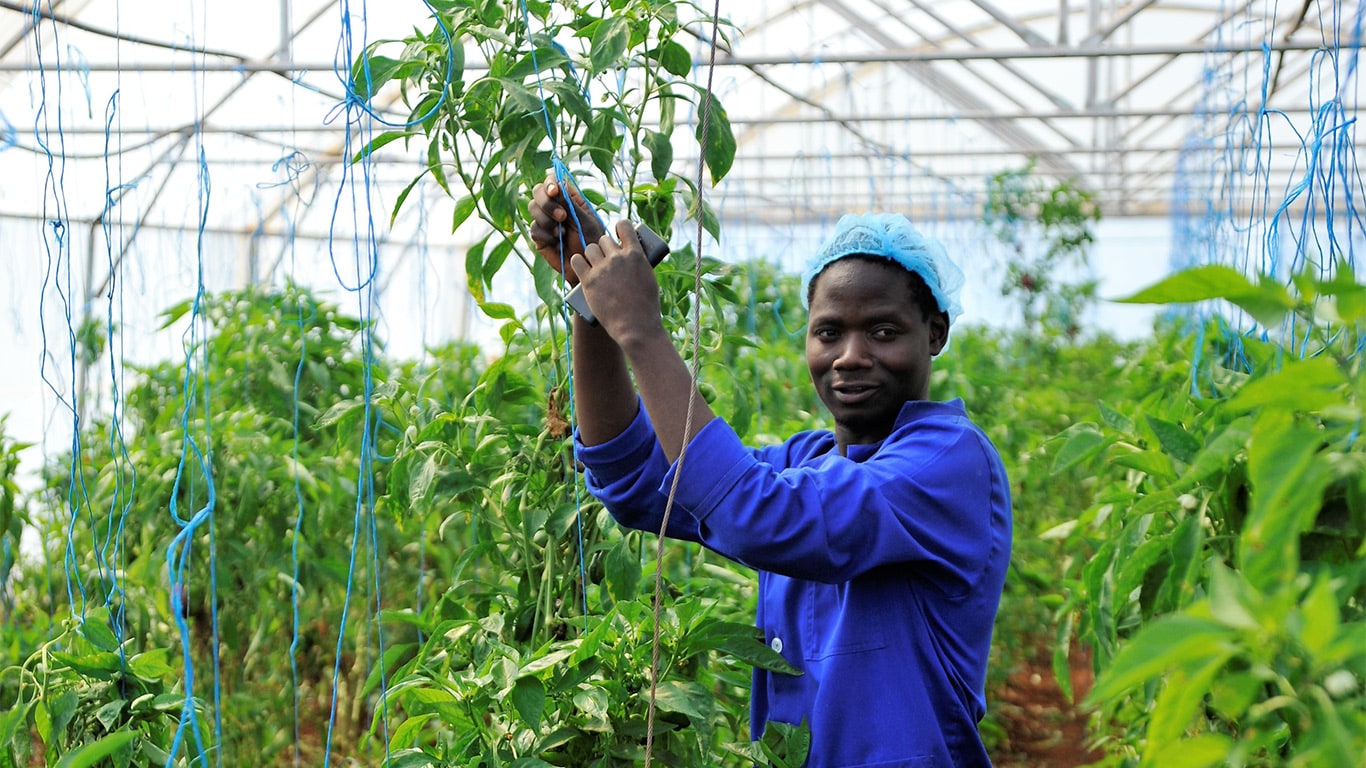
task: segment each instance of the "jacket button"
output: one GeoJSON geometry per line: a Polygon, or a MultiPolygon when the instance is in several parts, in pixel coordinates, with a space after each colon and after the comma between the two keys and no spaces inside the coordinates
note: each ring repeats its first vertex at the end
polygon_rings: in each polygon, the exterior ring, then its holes
{"type": "Polygon", "coordinates": [[[781,653],[783,649],[783,643],[781,637],[774,637],[771,641],[770,646],[774,652],[781,653]]]}

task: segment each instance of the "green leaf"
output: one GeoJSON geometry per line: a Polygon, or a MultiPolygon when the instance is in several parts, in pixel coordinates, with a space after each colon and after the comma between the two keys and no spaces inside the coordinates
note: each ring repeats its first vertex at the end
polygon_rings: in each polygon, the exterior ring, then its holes
{"type": "Polygon", "coordinates": [[[403,205],[413,189],[418,185],[427,172],[425,169],[423,172],[416,177],[402,190],[397,198],[391,213],[390,226],[392,228],[403,205]]]}
{"type": "Polygon", "coordinates": [[[685,715],[696,725],[703,725],[711,722],[715,704],[712,694],[705,688],[694,681],[665,680],[658,685],[656,691],[656,704],[660,710],[685,715]]]}
{"type": "Polygon", "coordinates": [[[604,575],[612,597],[619,602],[629,601],[637,596],[642,575],[642,568],[640,559],[625,537],[617,541],[607,553],[604,563],[604,575]]]}
{"type": "Polygon", "coordinates": [[[53,735],[53,726],[51,712],[47,700],[39,699],[33,708],[34,714],[34,728],[37,732],[40,740],[45,746],[50,747],[54,746],[53,735]]]}
{"type": "Polygon", "coordinates": [[[466,253],[466,260],[465,264],[467,285],[473,297],[478,301],[485,301],[485,285],[482,278],[483,272],[484,251],[491,235],[487,235],[469,247],[466,253]]]}
{"type": "Polygon", "coordinates": [[[117,723],[122,712],[128,702],[123,699],[116,699],[105,704],[98,709],[95,714],[95,718],[103,725],[106,731],[112,731],[117,723]]]}
{"type": "Polygon", "coordinates": [[[1251,435],[1252,419],[1248,417],[1242,417],[1222,427],[1205,445],[1189,464],[1178,485],[1183,488],[1188,488],[1219,473],[1226,473],[1235,462],[1239,454],[1245,450],[1251,435]]]}
{"type": "Polygon", "coordinates": [[[702,145],[704,161],[711,174],[711,181],[713,185],[717,184],[731,169],[736,153],[736,141],[725,109],[710,91],[703,94],[704,103],[695,133],[698,140],[702,145]]]}
{"type": "Polygon", "coordinates": [[[592,119],[592,109],[585,97],[579,85],[571,79],[557,79],[542,83],[544,87],[557,98],[562,108],[582,123],[589,123],[592,119]]]}
{"type": "Polygon", "coordinates": [[[1280,370],[1247,383],[1229,400],[1228,407],[1239,412],[1266,407],[1275,407],[1300,412],[1315,412],[1332,405],[1345,402],[1347,381],[1343,372],[1334,359],[1326,357],[1286,360],[1280,370]]]}
{"type": "Polygon", "coordinates": [[[1062,618],[1054,634],[1054,650],[1052,656],[1052,668],[1055,682],[1068,702],[1074,702],[1074,694],[1070,658],[1070,653],[1075,617],[1074,612],[1068,611],[1062,618]]]}
{"type": "Polygon", "coordinates": [[[411,507],[417,508],[430,499],[434,481],[438,473],[439,463],[436,455],[429,455],[422,463],[415,474],[409,480],[409,502],[411,507]]]}
{"type": "MultiPolygon", "coordinates": [[[[15,735],[19,730],[20,724],[25,722],[31,704],[20,697],[18,701],[13,704],[8,712],[0,714],[0,757],[4,757],[15,735]]],[[[29,737],[26,731],[22,737],[26,743],[29,737]]]]}
{"type": "Polygon", "coordinates": [[[441,142],[433,140],[428,144],[426,159],[426,170],[432,174],[433,178],[441,188],[448,196],[452,196],[444,164],[444,160],[441,155],[441,142]]]}
{"type": "Polygon", "coordinates": [[[352,88],[358,98],[366,102],[402,68],[405,62],[380,55],[372,55],[359,58],[352,70],[352,88]]]}
{"type": "Polygon", "coordinates": [[[658,48],[656,53],[661,64],[667,72],[679,77],[685,77],[692,71],[691,55],[686,47],[673,40],[667,40],[658,48]]]}
{"type": "Polygon", "coordinates": [[[587,634],[582,637],[582,641],[569,660],[569,664],[575,666],[595,656],[602,644],[609,634],[612,628],[612,617],[616,613],[610,613],[601,618],[596,625],[587,634]]]}
{"type": "Polygon", "coordinates": [[[118,651],[119,643],[116,637],[102,616],[96,616],[92,615],[81,623],[80,631],[82,636],[99,651],[111,652],[118,651]]]}
{"type": "Polygon", "coordinates": [[[1208,733],[1159,745],[1153,752],[1151,759],[1145,759],[1143,764],[1165,768],[1209,768],[1228,764],[1228,759],[1235,748],[1235,742],[1225,734],[1208,733]]]}
{"type": "Polygon", "coordinates": [[[1146,419],[1148,426],[1152,429],[1162,448],[1169,456],[1186,464],[1190,463],[1200,451],[1202,444],[1184,428],[1180,425],[1147,414],[1146,419]]]}
{"type": "Polygon", "coordinates": [[[759,743],[764,756],[771,760],[775,768],[798,768],[805,764],[809,752],[811,740],[810,731],[805,718],[799,726],[776,721],[766,723],[762,739],[759,743]]]}
{"type": "Polygon", "coordinates": [[[1107,444],[1108,440],[1093,422],[1081,422],[1070,427],[1058,436],[1065,441],[1055,457],[1051,469],[1052,474],[1061,473],[1098,454],[1107,444]]]}
{"type": "Polygon", "coordinates": [[[518,678],[523,678],[536,675],[543,671],[552,668],[568,659],[573,658],[576,649],[572,647],[559,649],[542,655],[538,655],[520,668],[517,673],[518,678]]]}
{"type": "Polygon", "coordinates": [[[1133,552],[1122,559],[1117,565],[1116,586],[1118,595],[1127,595],[1145,583],[1151,569],[1170,558],[1169,548],[1171,543],[1164,537],[1154,537],[1144,541],[1133,552]]]}
{"type": "Polygon", "coordinates": [[[780,654],[763,641],[762,631],[752,625],[735,622],[716,622],[708,624],[689,634],[685,655],[707,650],[715,650],[723,652],[759,668],[790,675],[802,675],[801,671],[793,666],[780,654]]]}
{"type": "Polygon", "coordinates": [[[1318,456],[1324,437],[1317,427],[1297,423],[1289,412],[1263,410],[1256,420],[1248,453],[1249,509],[1239,541],[1240,566],[1245,576],[1256,590],[1269,591],[1293,577],[1299,565],[1299,536],[1321,507],[1324,492],[1331,478],[1329,467],[1318,456]]]}
{"type": "Polygon", "coordinates": [[[1112,465],[1124,467],[1137,470],[1154,477],[1164,479],[1173,479],[1176,475],[1171,459],[1166,453],[1156,450],[1140,450],[1128,453],[1115,452],[1111,455],[1109,460],[1112,465]]]}
{"type": "Polygon", "coordinates": [[[584,145],[596,168],[606,176],[611,176],[614,168],[615,153],[620,144],[620,138],[617,132],[618,120],[620,116],[611,110],[597,110],[584,136],[584,145]]]}
{"type": "Polygon", "coordinates": [[[572,700],[575,707],[585,720],[580,726],[587,730],[598,732],[609,732],[611,728],[609,717],[609,702],[607,693],[599,688],[588,688],[580,690],[573,695],[572,700]]]}
{"type": "MultiPolygon", "coordinates": [[[[384,768],[430,768],[444,764],[440,760],[417,748],[410,748],[391,752],[383,764],[384,768]]],[[[415,721],[420,724],[435,716],[434,714],[428,714],[418,717],[410,718],[395,733],[394,741],[398,742],[398,731],[403,731],[403,727],[415,721]]]]}
{"type": "Polygon", "coordinates": [[[1211,568],[1209,592],[1209,611],[1214,618],[1229,627],[1235,629],[1255,631],[1261,626],[1253,614],[1251,603],[1257,601],[1257,596],[1242,577],[1221,562],[1215,561],[1211,568]]]}
{"type": "Polygon", "coordinates": [[[1356,282],[1355,277],[1346,265],[1339,265],[1338,271],[1331,280],[1318,283],[1314,286],[1321,295],[1333,298],[1333,308],[1338,322],[1349,325],[1366,320],[1366,286],[1356,282]]]}
{"type": "Polygon", "coordinates": [[[416,135],[411,131],[386,131],[370,141],[355,154],[352,159],[352,164],[358,163],[367,158],[376,150],[394,141],[416,135]]]}
{"type": "Polygon", "coordinates": [[[1117,697],[1125,692],[1160,676],[1169,669],[1199,667],[1212,657],[1225,654],[1234,636],[1233,631],[1215,620],[1183,614],[1161,618],[1144,626],[1134,637],[1124,644],[1110,665],[1098,679],[1087,699],[1098,704],[1117,697]]]}
{"type": "Polygon", "coordinates": [[[494,278],[501,269],[507,258],[514,248],[514,239],[510,237],[505,237],[491,250],[482,267],[482,275],[483,283],[487,286],[491,286],[494,278]]]}
{"type": "Polygon", "coordinates": [[[1123,435],[1132,435],[1136,432],[1134,422],[1129,417],[1110,407],[1104,402],[1098,402],[1097,405],[1101,415],[1102,422],[1111,429],[1123,435]]]}
{"type": "Polygon", "coordinates": [[[54,651],[52,657],[79,673],[100,679],[111,679],[115,673],[121,672],[124,662],[118,654],[110,652],[94,652],[78,654],[54,651]]]}
{"type": "Polygon", "coordinates": [[[477,200],[472,196],[466,196],[458,200],[454,208],[454,212],[451,231],[454,232],[474,213],[477,208],[477,200]]]}
{"type": "Polygon", "coordinates": [[[1305,648],[1313,659],[1319,659],[1325,655],[1338,636],[1341,626],[1341,618],[1338,600],[1330,578],[1322,573],[1300,605],[1301,625],[1296,628],[1299,641],[1305,648]]]}
{"type": "Polygon", "coordinates": [[[607,17],[598,25],[591,41],[590,62],[593,72],[603,72],[609,69],[624,65],[624,56],[630,41],[630,27],[626,16],[617,15],[607,17]]]}
{"type": "Polygon", "coordinates": [[[557,748],[569,743],[577,739],[582,735],[578,730],[566,727],[562,727],[546,735],[537,742],[536,747],[536,752],[543,752],[557,748]]]}
{"type": "Polygon", "coordinates": [[[666,178],[673,161],[673,148],[669,136],[660,132],[645,130],[641,141],[651,154],[651,172],[654,179],[661,180],[666,178]]]}
{"type": "Polygon", "coordinates": [[[516,681],[510,694],[511,701],[519,715],[532,731],[538,731],[544,714],[547,697],[545,686],[540,680],[534,677],[522,677],[516,681]]]}
{"type": "Polygon", "coordinates": [[[1209,692],[1211,707],[1226,719],[1235,722],[1243,720],[1247,710],[1258,698],[1265,688],[1266,679],[1252,672],[1233,672],[1219,676],[1210,683],[1209,692]]]}
{"type": "Polygon", "coordinates": [[[317,428],[326,428],[338,423],[349,415],[355,415],[364,407],[364,403],[358,400],[343,400],[332,405],[316,422],[317,428]]]}
{"type": "Polygon", "coordinates": [[[1223,265],[1207,265],[1186,270],[1163,280],[1128,297],[1115,300],[1122,303],[1138,303],[1157,304],[1190,303],[1213,299],[1223,299],[1238,306],[1264,326],[1273,327],[1280,325],[1286,313],[1294,309],[1295,301],[1280,283],[1266,278],[1261,279],[1258,284],[1253,284],[1239,271],[1223,265]]]}
{"type": "Polygon", "coordinates": [[[67,689],[50,700],[51,731],[55,738],[60,739],[73,719],[81,702],[75,690],[67,689]]]}
{"type": "Polygon", "coordinates": [[[536,91],[521,82],[507,78],[499,78],[498,81],[502,86],[508,100],[513,106],[516,114],[526,115],[539,113],[543,107],[542,102],[536,91]]]}
{"type": "Polygon", "coordinates": [[[174,305],[161,313],[162,322],[157,328],[157,330],[163,330],[168,328],[192,310],[195,306],[194,300],[186,300],[174,305]]]}
{"type": "Polygon", "coordinates": [[[129,747],[138,737],[138,733],[128,730],[122,730],[110,734],[98,740],[67,753],[57,765],[57,768],[89,768],[104,759],[125,748],[129,747]]]}
{"type": "Polygon", "coordinates": [[[169,648],[155,648],[133,656],[128,661],[129,671],[136,676],[148,682],[158,682],[171,673],[172,668],[169,662],[171,652],[169,648]]]}

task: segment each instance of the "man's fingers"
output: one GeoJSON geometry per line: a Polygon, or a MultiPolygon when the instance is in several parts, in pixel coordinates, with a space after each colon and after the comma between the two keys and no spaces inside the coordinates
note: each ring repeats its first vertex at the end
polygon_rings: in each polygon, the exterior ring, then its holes
{"type": "Polygon", "coordinates": [[[592,264],[594,260],[589,254],[596,246],[590,244],[589,249],[581,253],[575,253],[569,258],[569,263],[575,273],[581,281],[592,269],[592,264]]]}

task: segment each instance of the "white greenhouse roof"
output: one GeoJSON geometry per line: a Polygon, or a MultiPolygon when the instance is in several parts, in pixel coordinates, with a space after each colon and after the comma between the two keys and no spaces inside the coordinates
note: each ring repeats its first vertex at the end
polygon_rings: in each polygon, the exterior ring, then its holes
{"type": "MultiPolygon", "coordinates": [[[[1360,46],[1359,4],[1187,1],[771,0],[719,4],[737,30],[718,49],[713,85],[739,141],[735,165],[721,189],[731,220],[782,221],[877,206],[939,211],[946,196],[979,196],[986,176],[1033,160],[1044,177],[1069,178],[1096,195],[1106,217],[1170,214],[1194,151],[1230,155],[1224,137],[1247,143],[1246,126],[1261,123],[1266,185],[1282,190],[1305,163],[1296,153],[1326,98],[1340,98],[1354,111],[1357,92],[1339,93],[1337,80],[1360,46]]],[[[371,4],[276,0],[55,2],[33,5],[0,1],[0,114],[8,150],[0,154],[0,218],[53,218],[55,203],[42,193],[49,166],[63,179],[72,223],[98,218],[107,196],[70,193],[109,185],[120,220],[183,227],[203,163],[214,182],[208,229],[279,231],[284,210],[298,200],[326,209],[298,189],[313,187],[324,202],[341,172],[336,167],[366,129],[342,113],[346,68],[365,43],[432,26],[423,2],[371,4]]],[[[418,170],[420,159],[390,147],[376,159],[377,200],[390,203],[418,170]]],[[[695,55],[698,82],[708,75],[707,25],[699,19],[687,44],[695,55]]],[[[331,212],[307,216],[299,232],[321,235],[331,212]]],[[[375,104],[393,103],[396,94],[380,92],[375,104]]],[[[692,162],[682,141],[678,160],[692,162]]]]}
{"type": "MultiPolygon", "coordinates": [[[[1362,3],[1223,0],[747,0],[718,4],[730,27],[714,49],[705,17],[692,18],[678,40],[693,56],[692,83],[710,83],[734,130],[737,154],[727,178],[706,193],[722,220],[723,259],[757,256],[797,259],[842,212],[881,209],[905,212],[945,241],[970,276],[969,320],[999,314],[1000,247],[971,226],[981,215],[988,178],[1033,163],[1042,182],[1068,181],[1094,195],[1103,217],[1094,261],[1104,297],[1128,293],[1177,265],[1205,260],[1259,268],[1276,259],[1277,236],[1303,242],[1327,230],[1334,247],[1354,248],[1363,237],[1356,207],[1365,198],[1355,150],[1362,3]],[[1299,217],[1293,226],[1274,226],[1284,214],[1299,217]]],[[[464,279],[465,251],[488,231],[472,220],[452,233],[453,200],[427,176],[391,223],[396,200],[425,166],[424,142],[388,144],[360,165],[349,160],[387,125],[354,108],[345,88],[351,63],[369,43],[433,29],[430,6],[420,0],[378,3],[324,0],[0,0],[0,259],[8,279],[0,296],[20,364],[0,377],[0,398],[10,404],[10,428],[29,440],[71,420],[66,398],[87,388],[71,340],[82,321],[102,317],[117,329],[120,360],[145,362],[184,354],[184,341],[155,314],[195,293],[293,280],[328,292],[352,312],[372,313],[391,352],[411,356],[446,338],[497,339],[493,326],[472,307],[464,279]]],[[[676,171],[697,168],[694,115],[681,115],[674,136],[676,171]]],[[[389,83],[367,105],[386,122],[409,118],[396,84],[389,83]]],[[[525,306],[535,295],[511,277],[499,300],[525,306]]],[[[478,48],[464,44],[467,72],[484,66],[478,48]]],[[[1108,324],[1142,334],[1145,321],[1128,316],[1108,324]]],[[[574,57],[582,41],[556,39],[574,57]]]]}

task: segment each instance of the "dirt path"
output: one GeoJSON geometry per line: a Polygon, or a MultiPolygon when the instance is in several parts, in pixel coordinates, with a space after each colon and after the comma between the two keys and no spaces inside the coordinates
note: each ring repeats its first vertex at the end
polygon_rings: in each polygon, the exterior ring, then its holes
{"type": "MultiPolygon", "coordinates": [[[[1086,714],[1065,699],[1054,678],[1050,659],[1041,653],[1026,663],[1009,677],[993,703],[1005,724],[1008,736],[992,756],[995,768],[1075,768],[1088,765],[1104,757],[1101,752],[1087,749],[1086,714]]],[[[1084,697],[1092,683],[1089,654],[1079,651],[1071,655],[1072,685],[1078,701],[1084,697]]]]}

